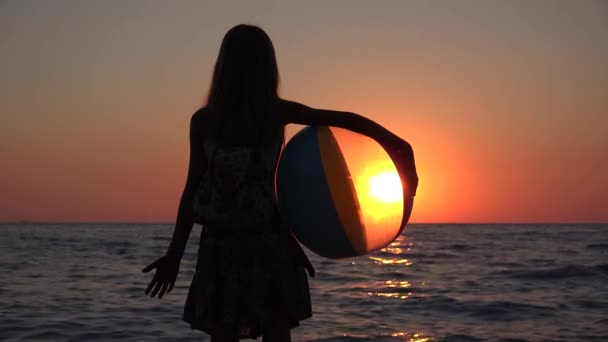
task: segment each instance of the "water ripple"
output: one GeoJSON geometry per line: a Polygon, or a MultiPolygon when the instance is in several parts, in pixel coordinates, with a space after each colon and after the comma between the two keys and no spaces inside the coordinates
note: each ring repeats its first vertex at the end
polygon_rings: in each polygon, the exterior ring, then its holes
{"type": "MultiPolygon", "coordinates": [[[[608,309],[608,263],[604,262],[608,248],[608,226],[546,225],[414,225],[407,227],[404,234],[388,247],[371,255],[345,260],[322,259],[307,252],[318,271],[316,278],[310,279],[314,316],[292,332],[295,341],[504,341],[608,341],[606,313],[608,309]]],[[[191,330],[181,319],[185,297],[193,275],[200,227],[196,227],[189,242],[174,291],[161,300],[147,298],[143,292],[151,276],[140,272],[141,268],[162,254],[169,241],[172,225],[102,224],[0,225],[0,308],[0,341],[89,341],[114,339],[124,341],[209,341],[200,331],[191,330]]]]}

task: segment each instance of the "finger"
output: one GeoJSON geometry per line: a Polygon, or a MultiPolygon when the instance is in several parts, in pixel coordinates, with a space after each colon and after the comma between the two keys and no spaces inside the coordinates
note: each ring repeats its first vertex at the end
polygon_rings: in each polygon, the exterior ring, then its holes
{"type": "Polygon", "coordinates": [[[155,261],[143,269],[142,268],[142,272],[146,273],[157,267],[159,260],[157,260],[155,261]]]}
{"type": "Polygon", "coordinates": [[[158,296],[159,299],[161,299],[166,292],[169,285],[166,281],[165,283],[163,283],[159,293],[158,296]]]}
{"type": "Polygon", "coordinates": [[[157,283],[157,279],[155,276],[150,282],[146,290],[145,289],[145,294],[147,295],[155,284],[157,283]]]}
{"type": "Polygon", "coordinates": [[[167,293],[170,293],[172,290],[174,286],[175,281],[174,283],[174,281],[171,281],[169,285],[169,287],[167,291],[167,293]]]}
{"type": "Polygon", "coordinates": [[[157,282],[156,285],[153,290],[151,294],[151,297],[154,298],[159,291],[163,284],[163,282],[157,282]]]}

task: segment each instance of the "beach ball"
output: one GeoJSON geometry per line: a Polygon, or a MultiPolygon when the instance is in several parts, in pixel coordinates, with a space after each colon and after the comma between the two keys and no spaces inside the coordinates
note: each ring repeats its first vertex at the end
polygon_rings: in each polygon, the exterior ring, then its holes
{"type": "Polygon", "coordinates": [[[413,204],[413,197],[407,194],[406,189],[393,161],[380,144],[368,137],[345,129],[322,126],[308,126],[296,134],[286,145],[279,159],[276,176],[276,192],[280,213],[299,242],[318,255],[334,259],[360,256],[386,247],[400,235],[409,219],[413,204]]]}

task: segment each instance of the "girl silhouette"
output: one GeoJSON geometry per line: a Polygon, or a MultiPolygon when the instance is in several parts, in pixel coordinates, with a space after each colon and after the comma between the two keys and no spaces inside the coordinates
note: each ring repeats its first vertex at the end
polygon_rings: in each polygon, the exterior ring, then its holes
{"type": "MultiPolygon", "coordinates": [[[[278,94],[279,74],[273,45],[267,34],[259,27],[248,25],[237,25],[228,31],[223,40],[215,66],[206,104],[192,115],[190,126],[190,159],[186,183],[180,202],[173,236],[166,254],[142,270],[148,272],[155,269],[155,274],[145,292],[161,298],[173,288],[187,241],[195,222],[203,224],[199,247],[196,269],[186,301],[183,318],[192,328],[201,330],[211,335],[211,341],[237,341],[241,338],[256,338],[262,335],[265,342],[291,341],[290,330],[312,315],[306,269],[312,277],[314,270],[276,211],[271,217],[253,224],[225,224],[207,217],[198,217],[193,202],[198,194],[209,204],[219,198],[198,193],[204,184],[219,192],[234,186],[234,180],[225,176],[226,165],[235,168],[251,163],[248,152],[259,151],[259,170],[270,170],[260,179],[270,187],[274,187],[274,168],[284,141],[284,127],[289,124],[337,126],[370,136],[381,144],[396,162],[400,174],[407,179],[408,191],[415,191],[418,182],[412,150],[409,144],[374,122],[354,113],[316,109],[294,102],[281,99],[278,94]],[[218,158],[216,154],[227,150],[239,152],[225,153],[226,158],[218,158]]],[[[273,194],[259,195],[259,203],[274,201],[273,194]]],[[[231,206],[231,196],[222,196],[222,206],[231,206]]],[[[241,215],[249,218],[250,209],[243,207],[241,215]]],[[[237,211],[233,218],[237,220],[241,214],[237,211]]],[[[207,208],[221,208],[215,203],[207,208]]]]}

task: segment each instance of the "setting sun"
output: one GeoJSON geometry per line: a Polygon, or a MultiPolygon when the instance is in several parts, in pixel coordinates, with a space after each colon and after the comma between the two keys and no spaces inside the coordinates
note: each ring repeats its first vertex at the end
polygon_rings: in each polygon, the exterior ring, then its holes
{"type": "Polygon", "coordinates": [[[362,216],[366,229],[369,246],[373,248],[377,248],[381,246],[383,242],[391,238],[399,228],[403,215],[404,197],[400,179],[396,169],[390,159],[383,151],[379,150],[374,156],[369,158],[374,161],[372,163],[366,162],[359,172],[353,173],[356,188],[362,216]]]}
{"type": "Polygon", "coordinates": [[[383,202],[391,203],[402,200],[403,195],[400,178],[397,172],[393,171],[386,171],[370,177],[369,181],[370,195],[383,202]]]}
{"type": "Polygon", "coordinates": [[[365,230],[366,249],[371,250],[382,248],[387,242],[392,240],[400,229],[404,213],[404,200],[403,187],[395,165],[385,150],[376,142],[370,138],[344,129],[332,128],[332,132],[336,138],[348,168],[359,206],[359,214],[365,230]]]}
{"type": "Polygon", "coordinates": [[[365,224],[368,225],[374,222],[380,225],[385,225],[390,221],[399,221],[401,217],[403,208],[403,191],[398,173],[387,155],[386,159],[376,156],[376,161],[370,165],[365,166],[361,171],[354,174],[355,186],[365,224]]]}

